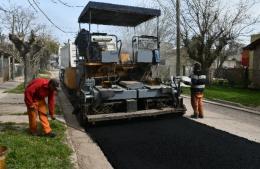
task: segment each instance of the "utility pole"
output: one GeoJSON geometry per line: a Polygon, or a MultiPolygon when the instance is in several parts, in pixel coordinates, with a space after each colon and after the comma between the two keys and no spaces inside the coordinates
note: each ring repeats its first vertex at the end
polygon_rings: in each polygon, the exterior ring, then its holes
{"type": "Polygon", "coordinates": [[[176,75],[179,76],[180,76],[180,65],[181,67],[180,63],[181,65],[180,60],[180,1],[178,0],[176,0],[176,48],[177,46],[176,51],[176,56],[177,54],[176,61],[176,75]]]}
{"type": "MultiPolygon", "coordinates": [[[[14,73],[15,69],[15,65],[14,52],[15,48],[14,47],[14,43],[13,46],[13,55],[11,59],[12,59],[11,64],[11,78],[13,81],[15,77],[14,73]]],[[[12,34],[14,34],[15,19],[15,17],[13,13],[12,16],[12,20],[13,18],[12,27],[12,34]]]]}

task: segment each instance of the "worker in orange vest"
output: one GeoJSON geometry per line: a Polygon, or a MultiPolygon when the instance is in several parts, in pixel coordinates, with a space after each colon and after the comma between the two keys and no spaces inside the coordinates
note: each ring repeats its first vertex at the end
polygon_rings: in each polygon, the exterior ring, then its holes
{"type": "Polygon", "coordinates": [[[24,95],[24,100],[27,107],[27,111],[29,118],[29,125],[30,131],[32,135],[37,135],[37,119],[37,112],[42,126],[42,128],[45,136],[51,137],[55,137],[56,135],[52,130],[49,123],[47,113],[47,108],[45,100],[45,97],[48,97],[48,103],[49,113],[51,117],[52,120],[55,120],[54,112],[55,110],[55,95],[58,89],[59,85],[59,84],[58,80],[54,79],[36,78],[29,83],[25,90],[24,95]]]}
{"type": "Polygon", "coordinates": [[[190,116],[193,118],[203,118],[204,116],[203,107],[202,103],[203,97],[204,96],[203,93],[205,87],[206,79],[206,75],[203,75],[201,71],[201,64],[199,63],[195,63],[193,69],[193,74],[189,77],[191,77],[191,104],[194,112],[192,113],[194,114],[190,116]]]}

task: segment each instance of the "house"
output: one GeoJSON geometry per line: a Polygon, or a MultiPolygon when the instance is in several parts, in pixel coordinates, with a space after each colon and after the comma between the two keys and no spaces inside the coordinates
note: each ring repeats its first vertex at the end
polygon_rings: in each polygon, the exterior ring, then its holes
{"type": "MultiPolygon", "coordinates": [[[[160,53],[161,55],[161,60],[164,60],[164,67],[167,67],[168,73],[171,76],[176,76],[176,59],[177,55],[176,52],[176,48],[170,43],[162,42],[161,45],[160,53]]],[[[180,66],[181,70],[180,71],[180,75],[189,75],[191,74],[194,61],[188,57],[186,50],[183,48],[181,48],[180,51],[180,56],[181,54],[180,61],[180,66]]]]}
{"type": "Polygon", "coordinates": [[[254,35],[250,38],[252,39],[250,44],[243,48],[244,51],[248,50],[250,51],[249,58],[249,69],[250,73],[249,78],[252,83],[249,87],[256,88],[260,89],[260,34],[257,35],[254,35]]]}

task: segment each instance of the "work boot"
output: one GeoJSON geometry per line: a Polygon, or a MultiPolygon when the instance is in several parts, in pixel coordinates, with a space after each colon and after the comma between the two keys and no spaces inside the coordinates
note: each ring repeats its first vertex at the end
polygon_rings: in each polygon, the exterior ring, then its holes
{"type": "Polygon", "coordinates": [[[31,132],[29,133],[33,136],[40,136],[40,134],[36,132],[31,132]]]}
{"type": "Polygon", "coordinates": [[[194,114],[189,117],[196,119],[198,118],[198,114],[194,114]]]}
{"type": "Polygon", "coordinates": [[[56,134],[52,132],[46,134],[43,136],[52,138],[56,137],[56,134]]]}

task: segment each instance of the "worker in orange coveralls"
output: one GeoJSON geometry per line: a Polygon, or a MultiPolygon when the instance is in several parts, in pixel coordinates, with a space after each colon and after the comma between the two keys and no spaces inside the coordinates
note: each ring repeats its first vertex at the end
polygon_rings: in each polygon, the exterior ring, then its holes
{"type": "Polygon", "coordinates": [[[205,86],[206,80],[206,76],[202,74],[201,69],[201,64],[199,63],[195,63],[193,69],[193,73],[191,76],[191,103],[194,113],[195,114],[191,115],[191,118],[203,118],[204,116],[202,101],[203,99],[203,93],[205,86]]]}
{"type": "Polygon", "coordinates": [[[54,112],[55,110],[55,95],[57,91],[59,86],[59,82],[55,79],[52,79],[36,78],[29,83],[25,90],[24,95],[24,100],[27,107],[27,111],[29,118],[29,125],[30,131],[32,135],[37,135],[37,111],[42,127],[45,136],[51,137],[55,137],[56,135],[57,134],[53,133],[48,120],[47,112],[47,108],[45,100],[45,97],[48,97],[48,101],[49,113],[51,117],[52,120],[55,120],[54,112]]]}

